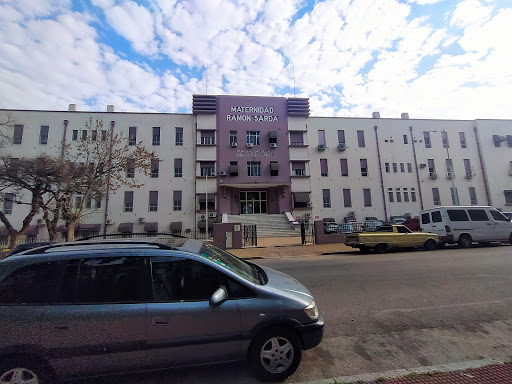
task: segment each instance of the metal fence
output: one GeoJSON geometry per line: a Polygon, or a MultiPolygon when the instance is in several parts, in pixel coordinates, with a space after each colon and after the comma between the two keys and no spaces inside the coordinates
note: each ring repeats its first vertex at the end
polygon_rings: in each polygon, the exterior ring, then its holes
{"type": "Polygon", "coordinates": [[[388,223],[378,220],[374,221],[356,222],[339,223],[333,222],[324,222],[324,233],[329,234],[344,234],[358,232],[370,231],[375,231],[379,227],[388,223]]]}
{"type": "Polygon", "coordinates": [[[243,247],[250,246],[257,246],[257,230],[256,225],[243,225],[243,230],[242,235],[243,233],[242,245],[243,247]]]}
{"type": "Polygon", "coordinates": [[[309,244],[315,244],[315,231],[314,222],[312,221],[304,222],[304,221],[300,223],[301,227],[301,241],[302,245],[309,244]]]}

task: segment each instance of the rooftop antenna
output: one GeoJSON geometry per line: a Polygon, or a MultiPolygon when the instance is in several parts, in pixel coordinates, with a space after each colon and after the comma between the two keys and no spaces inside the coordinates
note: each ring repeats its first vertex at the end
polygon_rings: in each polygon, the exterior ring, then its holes
{"type": "Polygon", "coordinates": [[[206,96],[208,93],[208,68],[209,64],[207,62],[206,71],[206,96]]]}
{"type": "Polygon", "coordinates": [[[296,94],[295,81],[294,66],[292,65],[293,76],[294,92],[294,97],[296,97],[296,94]]]}

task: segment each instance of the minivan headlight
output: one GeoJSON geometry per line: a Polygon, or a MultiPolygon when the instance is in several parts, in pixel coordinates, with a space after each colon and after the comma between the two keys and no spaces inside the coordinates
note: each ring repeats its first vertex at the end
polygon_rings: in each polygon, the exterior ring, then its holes
{"type": "Polygon", "coordinates": [[[313,302],[306,307],[305,306],[304,310],[307,316],[311,319],[317,319],[319,315],[318,307],[317,306],[314,300],[313,302]]]}

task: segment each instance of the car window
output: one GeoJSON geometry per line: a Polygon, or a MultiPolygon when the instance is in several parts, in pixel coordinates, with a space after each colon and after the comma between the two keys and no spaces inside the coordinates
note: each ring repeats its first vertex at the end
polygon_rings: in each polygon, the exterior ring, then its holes
{"type": "Polygon", "coordinates": [[[397,229],[398,233],[411,233],[411,232],[407,227],[403,226],[397,226],[397,229]]]}
{"type": "Polygon", "coordinates": [[[510,221],[509,219],[500,212],[496,210],[489,210],[490,213],[494,220],[501,221],[510,221]]]}
{"type": "Polygon", "coordinates": [[[137,257],[104,257],[100,258],[83,259],[80,263],[77,286],[76,302],[81,303],[111,303],[138,302],[143,300],[143,279],[144,273],[143,258],[137,257]]]}
{"type": "Polygon", "coordinates": [[[442,217],[440,211],[434,211],[431,213],[432,217],[432,221],[433,223],[442,222],[442,217]]]}
{"type": "Polygon", "coordinates": [[[469,221],[469,219],[467,214],[465,210],[459,209],[448,209],[447,212],[449,217],[451,221],[469,221]]]}
{"type": "Polygon", "coordinates": [[[159,302],[182,301],[205,301],[209,300],[214,292],[221,286],[226,288],[227,283],[225,275],[217,270],[205,264],[195,260],[180,258],[152,258],[152,265],[153,295],[155,301],[159,302]]]}
{"type": "Polygon", "coordinates": [[[49,301],[54,289],[58,271],[60,267],[60,263],[56,262],[45,262],[22,267],[12,273],[0,282],[0,304],[44,304],[49,301]]]}
{"type": "Polygon", "coordinates": [[[472,221],[489,221],[489,219],[485,210],[483,209],[468,209],[468,213],[472,221]]]}
{"type": "Polygon", "coordinates": [[[423,213],[421,216],[422,224],[429,224],[430,222],[430,214],[428,213],[423,213]]]}

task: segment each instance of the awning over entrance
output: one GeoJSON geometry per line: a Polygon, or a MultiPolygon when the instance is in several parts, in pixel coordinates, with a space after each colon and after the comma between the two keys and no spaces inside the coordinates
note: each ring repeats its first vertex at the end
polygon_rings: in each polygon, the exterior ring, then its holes
{"type": "MultiPolygon", "coordinates": [[[[206,221],[198,221],[198,228],[201,229],[205,229],[206,227],[206,221]]],[[[211,229],[213,228],[213,223],[212,221],[208,221],[208,228],[211,229]]]]}
{"type": "Polygon", "coordinates": [[[238,175],[238,165],[231,164],[229,167],[229,171],[230,175],[234,175],[234,174],[238,175]]]}
{"type": "Polygon", "coordinates": [[[158,222],[147,222],[149,223],[145,223],[144,227],[144,231],[147,232],[158,232],[158,222]]]}
{"type": "Polygon", "coordinates": [[[310,192],[295,192],[293,193],[295,202],[300,203],[306,203],[310,202],[310,192]]]}
{"type": "Polygon", "coordinates": [[[132,233],[133,231],[133,223],[129,222],[124,222],[126,223],[120,223],[118,227],[118,232],[123,233],[132,233]]]}
{"type": "Polygon", "coordinates": [[[76,232],[80,233],[87,232],[100,232],[101,226],[101,224],[79,224],[76,228],[76,232]]]}
{"type": "Polygon", "coordinates": [[[270,162],[270,167],[271,171],[278,171],[279,169],[279,163],[277,161],[275,161],[270,162]]]}
{"type": "MultiPolygon", "coordinates": [[[[200,202],[206,202],[206,194],[197,194],[198,200],[200,202]]],[[[214,202],[215,200],[215,194],[208,194],[208,202],[214,202]]]]}
{"type": "Polygon", "coordinates": [[[269,134],[269,138],[272,139],[277,139],[277,131],[270,131],[269,134]]]}
{"type": "Polygon", "coordinates": [[[173,231],[181,231],[182,229],[182,222],[171,222],[170,225],[170,230],[173,231]]]}

